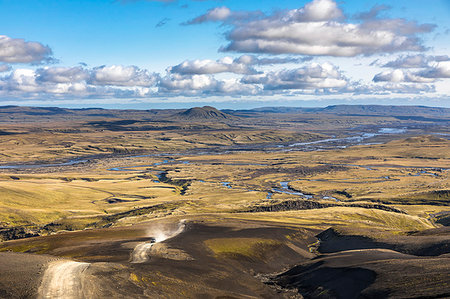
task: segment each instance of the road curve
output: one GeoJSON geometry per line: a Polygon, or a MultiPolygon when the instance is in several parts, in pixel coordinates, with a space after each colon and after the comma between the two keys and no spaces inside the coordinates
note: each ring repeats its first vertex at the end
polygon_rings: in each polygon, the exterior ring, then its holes
{"type": "Polygon", "coordinates": [[[83,285],[83,281],[84,271],[88,268],[90,264],[71,261],[58,261],[50,263],[44,274],[39,291],[38,299],[45,299],[49,298],[56,299],[62,298],[67,299],[73,299],[84,298],[83,285]]]}
{"type": "Polygon", "coordinates": [[[186,220],[181,220],[178,225],[176,229],[171,231],[162,230],[158,230],[154,232],[154,242],[146,242],[140,243],[136,246],[131,254],[131,263],[143,263],[149,260],[148,254],[154,244],[159,243],[176,236],[184,231],[186,220]]]}
{"type": "Polygon", "coordinates": [[[148,254],[151,248],[155,243],[145,242],[146,243],[141,243],[136,246],[133,251],[131,255],[131,263],[143,263],[147,261],[149,259],[148,254]]]}

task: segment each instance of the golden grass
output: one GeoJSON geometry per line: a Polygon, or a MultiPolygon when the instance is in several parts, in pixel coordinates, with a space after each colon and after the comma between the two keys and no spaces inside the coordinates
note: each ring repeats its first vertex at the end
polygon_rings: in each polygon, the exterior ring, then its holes
{"type": "MultiPolygon", "coordinates": [[[[241,152],[218,155],[200,155],[176,157],[176,161],[189,163],[164,164],[157,166],[145,166],[168,159],[164,157],[132,157],[99,159],[88,165],[70,168],[48,173],[3,172],[0,176],[0,225],[6,227],[21,225],[41,226],[53,222],[61,223],[61,229],[81,229],[106,216],[154,205],[175,203],[166,209],[146,215],[131,215],[115,220],[117,225],[127,225],[144,220],[171,215],[229,214],[233,218],[251,219],[255,217],[269,221],[290,223],[320,228],[338,225],[372,226],[400,231],[425,229],[433,226],[426,218],[432,213],[446,210],[445,198],[431,195],[433,191],[450,189],[449,171],[427,170],[437,176],[426,174],[414,176],[419,170],[413,168],[417,165],[450,168],[449,141],[426,139],[422,142],[398,141],[380,145],[360,146],[340,150],[312,152],[241,152]],[[266,198],[268,190],[279,186],[280,181],[289,181],[292,188],[314,194],[317,201],[323,196],[333,196],[343,201],[374,202],[400,208],[412,216],[367,209],[343,207],[314,210],[273,213],[237,214],[233,212],[256,205],[271,203],[266,198]],[[171,180],[185,180],[188,187],[185,194],[181,195],[182,186],[172,183],[154,182],[157,171],[167,171],[171,180]],[[374,170],[351,166],[344,169],[314,172],[317,167],[322,167],[324,163],[334,164],[370,165],[374,170]],[[109,167],[140,166],[129,172],[111,172],[109,167]],[[231,182],[232,189],[222,186],[221,182],[231,182]],[[349,193],[352,198],[347,198],[341,191],[349,193]],[[310,168],[312,172],[300,172],[310,168]]],[[[297,197],[290,195],[273,193],[272,200],[292,199],[297,197]]],[[[139,138],[150,133],[131,133],[123,138],[139,138]]],[[[95,137],[104,142],[117,137],[114,133],[103,141],[100,134],[95,137]]],[[[41,147],[38,143],[36,154],[45,155],[41,147]]],[[[31,137],[29,144],[38,142],[31,137]]],[[[240,137],[236,135],[227,136],[232,139],[240,137]]],[[[111,140],[117,146],[117,141],[111,140]]]]}
{"type": "Polygon", "coordinates": [[[240,219],[266,221],[286,224],[319,229],[325,229],[334,226],[344,226],[362,228],[380,229],[384,231],[401,232],[429,229],[434,227],[430,221],[424,218],[379,210],[349,207],[332,207],[330,208],[295,211],[273,212],[251,213],[231,214],[227,217],[240,219]]]}
{"type": "Polygon", "coordinates": [[[121,177],[86,181],[79,178],[74,180],[68,181],[47,175],[23,176],[18,180],[0,180],[0,191],[2,195],[0,199],[0,223],[9,226],[32,223],[42,225],[61,218],[83,219],[83,217],[89,217],[101,215],[107,215],[158,204],[178,199],[179,195],[176,188],[166,184],[156,183],[148,179],[136,179],[128,177],[121,177]]]}

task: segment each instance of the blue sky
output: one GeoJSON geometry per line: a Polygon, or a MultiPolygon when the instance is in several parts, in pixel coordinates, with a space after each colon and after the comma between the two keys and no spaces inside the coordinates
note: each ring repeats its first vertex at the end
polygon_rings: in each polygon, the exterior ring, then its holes
{"type": "Polygon", "coordinates": [[[129,0],[118,1],[112,0],[0,0],[0,104],[78,107],[106,107],[135,108],[191,106],[205,103],[224,108],[241,108],[272,105],[297,106],[323,106],[331,104],[417,104],[450,107],[450,0],[348,1],[320,0],[304,1],[282,0],[274,1],[196,0],[161,1],[129,0]]]}

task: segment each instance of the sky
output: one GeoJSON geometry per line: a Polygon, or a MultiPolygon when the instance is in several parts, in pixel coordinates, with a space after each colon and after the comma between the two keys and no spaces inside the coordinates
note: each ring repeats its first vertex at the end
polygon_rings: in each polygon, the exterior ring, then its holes
{"type": "Polygon", "coordinates": [[[450,107],[450,0],[399,0],[395,1],[327,0],[43,0],[0,0],[0,105],[124,108],[176,108],[211,105],[221,108],[239,109],[266,106],[302,106],[306,107],[348,104],[419,105],[450,107]]]}

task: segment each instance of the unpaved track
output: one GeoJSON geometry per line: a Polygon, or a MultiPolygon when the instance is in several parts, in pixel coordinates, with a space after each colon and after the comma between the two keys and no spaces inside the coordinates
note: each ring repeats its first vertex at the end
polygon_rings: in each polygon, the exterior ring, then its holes
{"type": "Polygon", "coordinates": [[[149,258],[148,254],[154,244],[162,242],[166,240],[174,237],[183,232],[185,228],[185,219],[179,222],[177,229],[172,231],[158,230],[154,232],[155,236],[155,242],[153,243],[147,242],[141,243],[136,246],[131,254],[131,263],[142,263],[147,262],[149,258]]]}
{"type": "Polygon", "coordinates": [[[84,271],[88,268],[90,264],[71,261],[58,261],[51,263],[45,271],[41,285],[39,289],[38,299],[45,299],[50,298],[55,299],[61,298],[68,299],[72,299],[85,298],[83,290],[84,271]]]}
{"type": "Polygon", "coordinates": [[[141,243],[136,246],[133,251],[131,257],[131,263],[143,263],[147,261],[149,259],[148,254],[151,248],[155,243],[144,242],[146,243],[141,243]]]}

